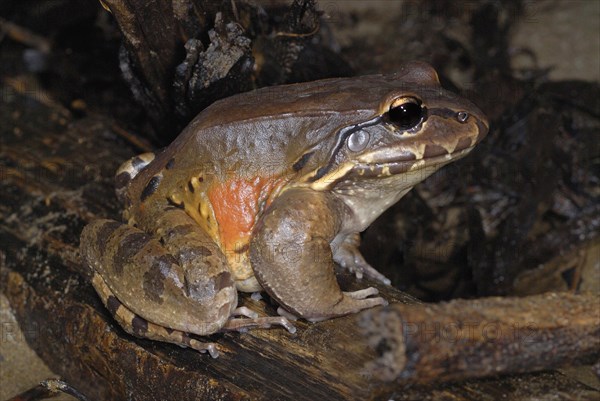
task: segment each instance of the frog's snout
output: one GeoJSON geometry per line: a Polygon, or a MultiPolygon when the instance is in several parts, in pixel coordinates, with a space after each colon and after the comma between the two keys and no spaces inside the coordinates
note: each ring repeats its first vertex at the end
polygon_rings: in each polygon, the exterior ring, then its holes
{"type": "Polygon", "coordinates": [[[487,135],[489,131],[489,121],[486,115],[477,107],[473,106],[471,110],[458,111],[456,114],[456,119],[461,123],[468,123],[472,119],[473,123],[477,128],[478,132],[477,136],[473,145],[474,145],[482,141],[487,135]]]}
{"type": "Polygon", "coordinates": [[[463,150],[470,147],[473,147],[482,141],[486,137],[489,130],[489,123],[485,114],[477,108],[475,107],[468,111],[458,111],[456,114],[457,121],[462,124],[470,124],[468,130],[469,134],[460,139],[454,150],[455,152],[463,150]]]}

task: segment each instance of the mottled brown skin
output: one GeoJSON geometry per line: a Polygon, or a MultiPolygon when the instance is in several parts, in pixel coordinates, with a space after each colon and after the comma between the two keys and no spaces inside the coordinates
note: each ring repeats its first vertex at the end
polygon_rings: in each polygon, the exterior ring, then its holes
{"type": "Polygon", "coordinates": [[[336,262],[360,276],[367,275],[382,281],[388,280],[366,263],[358,251],[358,233],[419,182],[444,165],[467,154],[487,133],[488,125],[484,115],[471,103],[441,88],[434,69],[420,62],[403,65],[396,74],[326,80],[257,90],[217,102],[198,115],[163,153],[141,155],[126,162],[117,173],[117,195],[125,206],[126,225],[104,220],[90,224],[81,235],[82,258],[94,272],[94,287],[123,328],[136,335],[192,347],[216,355],[215,344],[191,343],[189,334],[206,335],[222,330],[280,324],[292,331],[292,326],[282,317],[257,318],[248,311],[237,309],[237,291],[267,291],[286,311],[312,321],[339,316],[386,303],[373,287],[352,293],[341,292],[333,272],[336,262]],[[239,313],[248,319],[231,319],[239,313]]]}

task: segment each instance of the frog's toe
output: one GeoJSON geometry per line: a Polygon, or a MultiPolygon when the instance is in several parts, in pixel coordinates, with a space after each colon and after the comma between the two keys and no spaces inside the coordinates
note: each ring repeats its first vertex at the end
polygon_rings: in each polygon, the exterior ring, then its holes
{"type": "Polygon", "coordinates": [[[368,287],[368,288],[351,292],[344,292],[344,294],[354,299],[364,299],[369,297],[373,295],[377,295],[379,292],[377,288],[372,287],[368,287]]]}
{"type": "MultiPolygon", "coordinates": [[[[372,279],[380,282],[386,285],[391,285],[391,280],[386,277],[374,268],[368,263],[364,262],[364,264],[357,265],[357,270],[360,270],[361,277],[358,276],[358,273],[355,273],[358,278],[362,278],[362,274],[363,275],[372,279]]],[[[362,260],[362,254],[361,257],[362,260]]]]}
{"type": "Polygon", "coordinates": [[[335,261],[340,264],[340,266],[355,274],[356,278],[360,280],[365,276],[372,279],[380,282],[386,285],[390,285],[392,283],[389,279],[379,272],[368,263],[357,248],[350,249],[350,247],[345,247],[336,253],[335,261]]]}
{"type": "Polygon", "coordinates": [[[199,341],[194,339],[190,339],[189,343],[189,347],[190,347],[202,353],[204,353],[208,352],[210,356],[214,359],[218,358],[219,354],[215,343],[207,343],[199,341]]]}
{"type": "Polygon", "coordinates": [[[295,321],[299,319],[299,317],[290,312],[283,308],[284,307],[279,306],[277,310],[277,314],[286,318],[291,321],[295,321]]]}
{"type": "Polygon", "coordinates": [[[258,314],[255,312],[246,307],[238,307],[232,312],[232,316],[243,316],[249,318],[258,318],[258,314]]]}

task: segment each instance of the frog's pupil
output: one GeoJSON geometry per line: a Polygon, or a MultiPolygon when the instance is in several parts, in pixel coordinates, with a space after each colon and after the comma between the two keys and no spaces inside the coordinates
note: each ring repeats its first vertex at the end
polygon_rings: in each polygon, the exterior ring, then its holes
{"type": "Polygon", "coordinates": [[[408,101],[407,102],[391,108],[388,113],[389,119],[390,121],[398,126],[402,129],[408,129],[413,128],[418,125],[421,121],[423,117],[423,109],[417,102],[408,101]]]}

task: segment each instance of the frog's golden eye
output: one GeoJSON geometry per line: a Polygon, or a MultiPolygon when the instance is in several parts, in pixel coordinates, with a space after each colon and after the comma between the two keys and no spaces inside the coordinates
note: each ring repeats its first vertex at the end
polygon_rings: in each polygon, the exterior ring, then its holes
{"type": "Polygon", "coordinates": [[[409,130],[419,125],[423,121],[425,114],[425,110],[422,106],[420,100],[413,97],[401,97],[403,98],[396,99],[390,106],[387,116],[387,120],[403,130],[409,130]]]}

